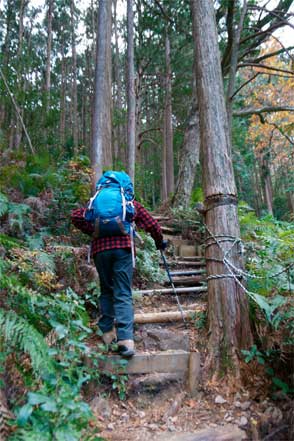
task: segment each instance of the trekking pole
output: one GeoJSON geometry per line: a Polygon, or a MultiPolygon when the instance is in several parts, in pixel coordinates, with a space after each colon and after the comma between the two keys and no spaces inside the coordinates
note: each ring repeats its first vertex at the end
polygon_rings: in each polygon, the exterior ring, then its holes
{"type": "Polygon", "coordinates": [[[183,323],[184,323],[186,327],[187,325],[186,321],[184,317],[184,312],[182,308],[182,306],[179,300],[179,298],[177,294],[176,289],[172,280],[172,279],[167,262],[166,258],[164,254],[163,250],[160,250],[161,255],[168,277],[170,283],[178,305],[178,307],[182,317],[183,323]]]}

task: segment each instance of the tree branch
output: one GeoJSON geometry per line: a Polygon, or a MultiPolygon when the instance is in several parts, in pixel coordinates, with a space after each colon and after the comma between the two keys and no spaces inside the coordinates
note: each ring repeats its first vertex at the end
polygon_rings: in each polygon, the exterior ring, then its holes
{"type": "Polygon", "coordinates": [[[294,112],[294,107],[288,106],[264,106],[266,107],[259,108],[253,109],[255,108],[249,108],[238,111],[234,111],[233,115],[238,117],[242,117],[251,115],[256,114],[256,115],[260,115],[263,113],[283,112],[284,111],[290,112],[294,112]]]}
{"type": "Polygon", "coordinates": [[[241,89],[254,80],[258,75],[263,74],[260,72],[258,72],[255,74],[239,87],[234,93],[231,97],[232,100],[234,97],[235,96],[239,93],[241,89]]]}
{"type": "Polygon", "coordinates": [[[255,67],[278,72],[286,73],[292,76],[294,75],[294,73],[293,71],[289,71],[285,69],[276,68],[271,66],[264,65],[264,64],[255,63],[251,63],[243,62],[245,63],[240,63],[238,66],[238,68],[249,67],[255,67]]]}
{"type": "Polygon", "coordinates": [[[278,9],[276,9],[272,11],[263,6],[253,5],[252,5],[248,7],[253,10],[260,10],[261,12],[264,11],[268,13],[268,17],[272,16],[279,20],[280,21],[285,25],[287,25],[293,28],[294,30],[294,25],[289,21],[286,20],[290,17],[292,16],[291,12],[288,16],[288,17],[284,17],[279,14],[276,12],[274,12],[278,9]]]}
{"type": "Polygon", "coordinates": [[[143,135],[151,131],[162,131],[162,128],[160,127],[156,127],[158,128],[150,128],[143,131],[139,133],[138,137],[141,138],[142,138],[143,135]]]}
{"type": "MultiPolygon", "coordinates": [[[[274,52],[268,53],[260,57],[253,60],[248,59],[247,62],[252,63],[258,63],[264,60],[272,57],[277,56],[281,54],[286,52],[291,59],[293,59],[293,57],[289,51],[293,49],[294,49],[294,46],[292,46],[288,48],[286,48],[283,46],[282,48],[274,52]]],[[[282,45],[280,42],[280,41],[278,42],[282,45]]]]}
{"type": "Polygon", "coordinates": [[[174,24],[174,21],[170,18],[166,12],[163,7],[158,0],[154,0],[156,5],[158,6],[161,12],[165,19],[169,21],[172,24],[174,24]]]}
{"type": "Polygon", "coordinates": [[[137,147],[138,151],[141,147],[143,143],[147,142],[151,143],[157,147],[158,147],[158,143],[151,138],[144,138],[146,139],[142,139],[137,145],[137,147]]]}
{"type": "Polygon", "coordinates": [[[294,143],[289,136],[285,133],[284,132],[277,124],[273,122],[268,122],[265,118],[264,120],[266,124],[271,125],[277,129],[281,134],[283,136],[287,139],[290,144],[294,146],[294,143]]]}

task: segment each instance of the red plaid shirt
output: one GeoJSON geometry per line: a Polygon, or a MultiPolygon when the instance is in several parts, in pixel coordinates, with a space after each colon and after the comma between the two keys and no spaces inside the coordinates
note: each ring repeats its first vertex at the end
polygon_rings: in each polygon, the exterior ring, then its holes
{"type": "MultiPolygon", "coordinates": [[[[159,223],[155,220],[141,204],[134,200],[135,212],[134,221],[137,227],[142,229],[148,233],[150,233],[154,240],[157,247],[161,245],[163,238],[159,223]]],[[[116,248],[131,248],[131,241],[129,235],[121,236],[114,236],[98,238],[94,238],[92,241],[91,250],[91,255],[94,255],[99,252],[116,248]]],[[[84,208],[72,210],[71,219],[73,224],[84,233],[91,236],[94,232],[94,227],[92,223],[85,220],[84,215],[86,209],[84,208]]]]}

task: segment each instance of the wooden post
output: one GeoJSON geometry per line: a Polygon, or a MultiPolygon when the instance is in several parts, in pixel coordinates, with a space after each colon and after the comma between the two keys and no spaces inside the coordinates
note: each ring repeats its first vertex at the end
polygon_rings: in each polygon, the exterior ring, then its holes
{"type": "Polygon", "coordinates": [[[200,354],[197,352],[191,352],[189,357],[188,368],[187,384],[187,388],[191,395],[195,394],[197,390],[200,378],[200,354]]]}

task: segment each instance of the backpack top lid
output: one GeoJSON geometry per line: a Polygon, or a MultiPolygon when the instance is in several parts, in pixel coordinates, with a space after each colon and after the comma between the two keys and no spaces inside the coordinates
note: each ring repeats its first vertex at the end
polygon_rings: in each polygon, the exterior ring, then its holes
{"type": "Polygon", "coordinates": [[[122,188],[124,189],[124,193],[125,193],[134,198],[134,190],[132,182],[128,174],[123,171],[114,171],[110,170],[103,173],[103,174],[96,184],[96,190],[104,186],[113,184],[117,184],[122,188]]]}

